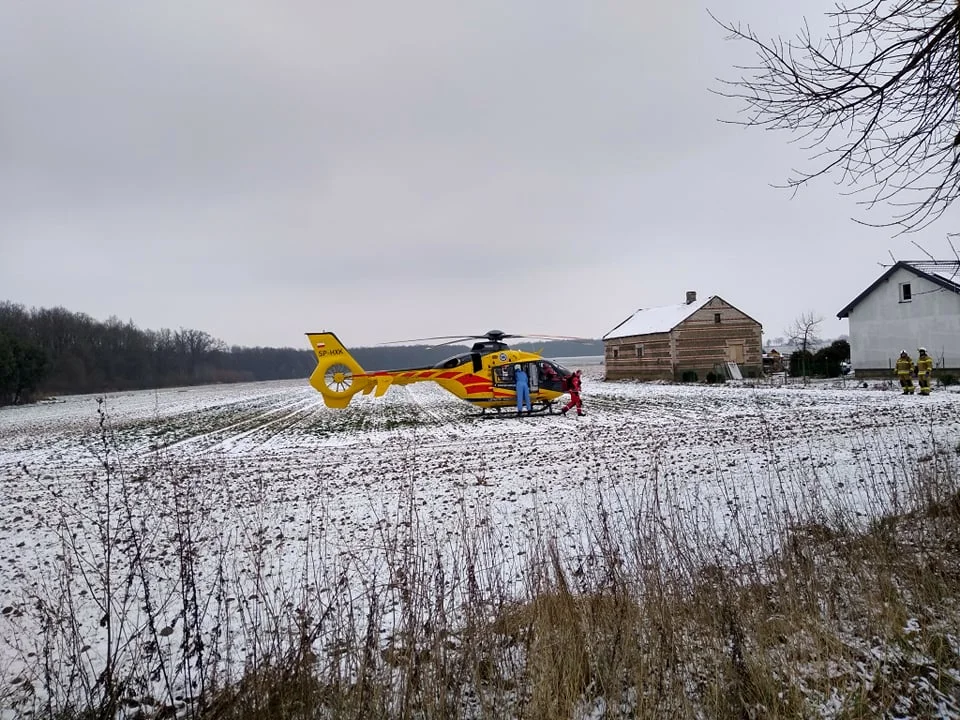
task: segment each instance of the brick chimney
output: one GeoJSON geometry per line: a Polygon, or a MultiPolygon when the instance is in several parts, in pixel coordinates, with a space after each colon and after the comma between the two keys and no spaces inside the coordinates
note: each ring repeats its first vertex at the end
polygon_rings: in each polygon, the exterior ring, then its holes
{"type": "Polygon", "coordinates": [[[686,291],[686,304],[690,304],[696,301],[697,297],[696,291],[686,291]]]}

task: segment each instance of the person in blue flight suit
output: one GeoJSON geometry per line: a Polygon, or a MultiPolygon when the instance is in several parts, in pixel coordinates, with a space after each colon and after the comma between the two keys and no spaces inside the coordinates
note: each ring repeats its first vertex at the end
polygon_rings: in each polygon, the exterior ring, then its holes
{"type": "Polygon", "coordinates": [[[517,416],[521,415],[524,404],[527,406],[528,414],[532,412],[532,405],[530,397],[529,382],[528,375],[521,365],[517,364],[514,368],[517,404],[517,416]]]}

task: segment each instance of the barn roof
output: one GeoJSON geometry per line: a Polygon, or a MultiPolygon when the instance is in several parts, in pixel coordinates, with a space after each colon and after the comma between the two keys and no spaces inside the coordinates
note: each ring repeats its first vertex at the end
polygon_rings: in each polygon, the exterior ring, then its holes
{"type": "Polygon", "coordinates": [[[838,313],[837,317],[841,319],[849,317],[849,313],[878,286],[885,281],[895,272],[900,269],[905,269],[940,286],[946,290],[960,294],[960,261],[948,261],[926,260],[924,261],[898,261],[838,313]]]}
{"type": "Polygon", "coordinates": [[[695,312],[709,303],[712,297],[708,297],[694,302],[653,308],[639,309],[629,317],[603,336],[604,340],[640,335],[668,332],[695,312]]]}

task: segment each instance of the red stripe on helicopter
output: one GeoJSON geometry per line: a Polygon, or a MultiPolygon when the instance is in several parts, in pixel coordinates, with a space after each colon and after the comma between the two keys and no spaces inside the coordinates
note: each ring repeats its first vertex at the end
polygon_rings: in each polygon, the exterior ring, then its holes
{"type": "Polygon", "coordinates": [[[483,383],[490,384],[490,379],[474,374],[465,374],[458,378],[458,382],[464,385],[470,384],[471,385],[479,383],[483,383]]]}
{"type": "Polygon", "coordinates": [[[387,371],[374,371],[366,373],[358,373],[354,375],[354,377],[361,378],[392,377],[400,379],[401,378],[429,378],[429,375],[422,375],[417,372],[402,372],[386,370],[387,371]]]}

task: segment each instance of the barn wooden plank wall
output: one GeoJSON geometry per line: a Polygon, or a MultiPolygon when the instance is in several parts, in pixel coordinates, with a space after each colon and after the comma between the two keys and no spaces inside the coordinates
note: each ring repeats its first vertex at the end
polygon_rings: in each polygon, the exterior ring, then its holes
{"type": "Polygon", "coordinates": [[[759,323],[716,296],[710,302],[683,321],[673,331],[609,340],[605,342],[606,379],[680,379],[685,371],[695,371],[700,381],[718,365],[730,361],[738,362],[744,374],[761,372],[762,365],[762,328],[759,323]]]}

